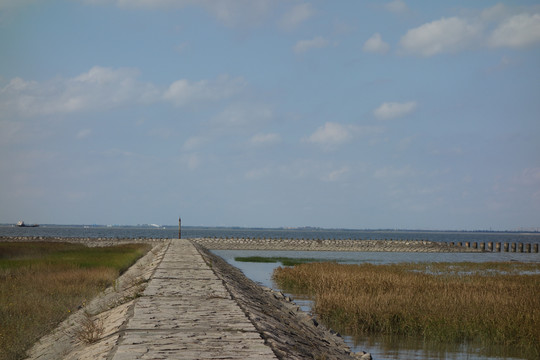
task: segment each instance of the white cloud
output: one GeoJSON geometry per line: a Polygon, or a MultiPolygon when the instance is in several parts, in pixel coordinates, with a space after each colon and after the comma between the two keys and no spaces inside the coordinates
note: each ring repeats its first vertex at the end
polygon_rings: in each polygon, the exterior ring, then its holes
{"type": "Polygon", "coordinates": [[[213,81],[205,80],[194,82],[184,79],[173,82],[163,94],[164,99],[169,101],[178,106],[183,106],[195,103],[209,101],[215,101],[228,98],[240,91],[246,84],[243,78],[231,78],[227,75],[222,75],[213,81]]]}
{"type": "Polygon", "coordinates": [[[96,66],[88,71],[72,78],[55,78],[44,82],[28,81],[18,78],[12,79],[7,85],[0,89],[0,117],[15,116],[26,117],[108,109],[137,104],[149,104],[166,101],[178,106],[212,102],[231,97],[243,89],[246,83],[243,78],[233,78],[223,75],[214,80],[189,81],[184,79],[173,82],[168,88],[162,89],[151,83],[144,83],[137,80],[139,73],[138,69],[124,68],[115,69],[96,66]]]}
{"type": "Polygon", "coordinates": [[[260,133],[255,135],[250,138],[249,143],[256,146],[263,145],[279,143],[281,139],[280,135],[276,133],[270,133],[262,134],[264,133],[260,133]]]}
{"type": "Polygon", "coordinates": [[[500,21],[506,17],[508,16],[509,10],[504,4],[500,3],[485,9],[480,13],[480,18],[482,22],[486,23],[496,21],[500,21]]]}
{"type": "Polygon", "coordinates": [[[383,54],[388,52],[390,48],[389,44],[383,41],[381,35],[378,33],[376,33],[366,41],[363,46],[363,52],[378,53],[383,54]]]}
{"type": "Polygon", "coordinates": [[[288,12],[283,15],[279,23],[280,27],[287,30],[291,30],[310,18],[315,14],[315,11],[310,3],[303,3],[303,4],[299,4],[290,9],[288,12]]]}
{"type": "Polygon", "coordinates": [[[321,127],[320,127],[312,134],[307,138],[307,141],[313,143],[318,144],[324,146],[333,146],[340,145],[349,141],[352,139],[351,126],[345,126],[338,123],[331,122],[327,122],[321,127]]]}
{"type": "Polygon", "coordinates": [[[507,7],[501,3],[477,12],[469,12],[467,16],[458,17],[442,18],[409,30],[402,37],[400,42],[401,52],[407,54],[418,55],[427,57],[445,53],[454,53],[472,48],[485,47],[496,47],[523,48],[535,45],[540,43],[540,14],[537,7],[529,7],[529,11],[524,11],[525,7],[507,7]]]}
{"type": "Polygon", "coordinates": [[[470,46],[478,40],[481,35],[481,27],[477,24],[470,23],[462,18],[455,17],[443,18],[420,26],[410,30],[401,38],[400,45],[404,52],[423,56],[427,57],[442,53],[453,53],[464,49],[470,46]]]}
{"type": "Polygon", "coordinates": [[[340,179],[345,175],[350,172],[350,168],[347,166],[343,166],[342,168],[335,170],[334,170],[327,174],[328,175],[322,179],[326,181],[332,182],[337,181],[340,179]]]}
{"type": "Polygon", "coordinates": [[[408,10],[408,8],[404,1],[402,0],[395,0],[385,4],[385,8],[389,11],[396,13],[400,13],[404,12],[408,10]]]}
{"type": "Polygon", "coordinates": [[[191,153],[189,154],[183,154],[181,157],[180,161],[186,165],[191,170],[193,170],[197,168],[201,165],[202,161],[202,160],[199,154],[195,153],[191,153]]]}
{"type": "Polygon", "coordinates": [[[24,116],[45,115],[57,113],[68,113],[93,109],[106,109],[116,107],[130,103],[142,103],[155,101],[160,97],[155,85],[138,82],[136,79],[139,73],[137,69],[124,68],[114,69],[95,66],[85,73],[73,78],[57,78],[41,83],[33,81],[28,81],[18,78],[12,79],[9,84],[0,90],[0,108],[2,112],[24,116]]]}
{"type": "Polygon", "coordinates": [[[504,47],[521,48],[540,42],[540,14],[532,14],[523,13],[509,18],[504,21],[494,30],[489,39],[488,44],[494,47],[504,47]]]}
{"type": "Polygon", "coordinates": [[[382,104],[376,109],[373,112],[376,118],[383,120],[387,120],[402,117],[411,113],[414,112],[417,107],[417,103],[413,101],[411,102],[406,102],[402,103],[394,102],[386,102],[382,104]]]}
{"type": "Polygon", "coordinates": [[[293,48],[294,52],[297,53],[303,53],[309,50],[319,48],[323,48],[329,45],[329,41],[326,39],[320,36],[319,36],[309,40],[301,40],[297,42],[293,48]]]}
{"type": "Polygon", "coordinates": [[[205,137],[197,136],[192,136],[185,141],[183,145],[183,149],[186,150],[193,150],[199,148],[203,145],[209,141],[209,139],[205,137]]]}
{"type": "Polygon", "coordinates": [[[516,183],[522,185],[540,185],[540,168],[538,167],[536,168],[527,168],[523,170],[520,175],[516,177],[516,183]]]}

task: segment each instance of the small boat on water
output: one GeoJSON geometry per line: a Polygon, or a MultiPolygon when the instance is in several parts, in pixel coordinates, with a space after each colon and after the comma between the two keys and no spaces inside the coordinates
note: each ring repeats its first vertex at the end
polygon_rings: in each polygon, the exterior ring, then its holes
{"type": "Polygon", "coordinates": [[[24,221],[20,220],[22,221],[17,222],[16,226],[19,227],[37,227],[40,225],[36,224],[28,225],[24,223],[24,221]]]}

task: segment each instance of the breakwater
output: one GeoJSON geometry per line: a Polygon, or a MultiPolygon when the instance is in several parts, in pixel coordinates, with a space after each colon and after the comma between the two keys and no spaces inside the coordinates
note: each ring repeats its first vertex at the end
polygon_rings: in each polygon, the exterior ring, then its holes
{"type": "Polygon", "coordinates": [[[478,249],[482,251],[493,252],[507,252],[530,253],[539,253],[539,243],[530,244],[532,243],[500,242],[459,242],[455,244],[454,242],[450,242],[449,245],[453,246],[457,245],[458,247],[471,248],[476,250],[478,249]]]}
{"type": "Polygon", "coordinates": [[[250,238],[196,238],[191,240],[211,250],[281,250],[304,251],[345,251],[368,252],[481,252],[481,250],[470,247],[458,246],[454,244],[421,240],[360,240],[326,239],[322,240],[304,239],[272,239],[250,238]]]}
{"type": "MultiPolygon", "coordinates": [[[[231,237],[201,237],[199,238],[191,238],[190,240],[212,250],[280,250],[303,251],[345,251],[368,252],[503,252],[526,253],[539,253],[539,243],[495,242],[440,242],[425,240],[397,240],[391,239],[369,240],[345,239],[311,239],[277,238],[231,237]]],[[[65,241],[83,243],[89,246],[107,246],[124,243],[135,243],[142,242],[149,243],[164,242],[170,240],[165,238],[116,238],[104,237],[100,238],[82,237],[72,237],[22,236],[0,236],[0,241],[65,241]]]]}

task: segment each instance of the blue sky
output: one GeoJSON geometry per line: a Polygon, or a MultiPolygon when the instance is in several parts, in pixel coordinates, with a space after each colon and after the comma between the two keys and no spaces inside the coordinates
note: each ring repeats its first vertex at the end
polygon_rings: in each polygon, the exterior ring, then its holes
{"type": "Polygon", "coordinates": [[[285,226],[314,226],[339,228],[470,229],[508,230],[540,227],[540,7],[539,1],[411,1],[179,0],[0,0],[0,222],[83,224],[175,224],[179,215],[185,225],[278,227],[285,226]]]}

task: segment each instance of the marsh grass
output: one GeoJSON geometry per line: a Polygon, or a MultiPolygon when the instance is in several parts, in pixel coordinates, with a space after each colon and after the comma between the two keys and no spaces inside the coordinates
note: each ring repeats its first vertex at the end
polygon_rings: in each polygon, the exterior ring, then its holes
{"type": "Polygon", "coordinates": [[[235,257],[234,260],[237,261],[242,262],[265,263],[280,263],[285,266],[292,266],[305,263],[318,262],[324,261],[325,260],[310,258],[301,258],[279,257],[270,257],[252,256],[247,257],[235,257]]]}
{"type": "Polygon", "coordinates": [[[130,244],[111,247],[90,248],[80,244],[49,242],[38,243],[34,242],[0,243],[0,360],[22,359],[27,349],[39,338],[53,329],[62,321],[105,288],[113,284],[117,277],[149,250],[149,245],[141,244],[130,244]]]}
{"type": "Polygon", "coordinates": [[[461,343],[474,342],[485,346],[500,345],[517,349],[528,357],[537,359],[540,354],[540,264],[506,263],[433,263],[429,264],[347,265],[332,263],[312,263],[299,265],[292,268],[277,268],[273,275],[274,280],[287,291],[314,295],[314,310],[326,324],[351,335],[381,334],[420,337],[428,341],[461,343]]]}

